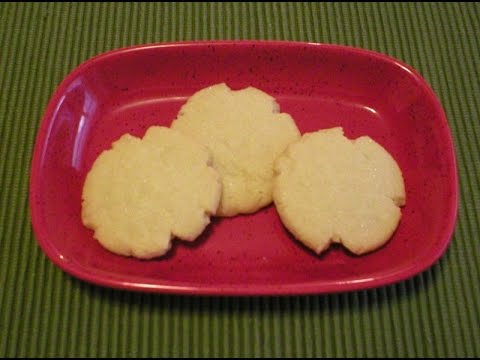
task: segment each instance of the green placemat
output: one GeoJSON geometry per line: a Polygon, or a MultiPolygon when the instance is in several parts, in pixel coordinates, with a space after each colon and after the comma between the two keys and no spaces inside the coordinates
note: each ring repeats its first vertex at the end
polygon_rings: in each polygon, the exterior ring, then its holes
{"type": "Polygon", "coordinates": [[[258,356],[471,356],[480,356],[480,249],[479,245],[480,179],[480,3],[225,3],[0,3],[0,352],[0,356],[258,356]],[[405,282],[374,290],[326,296],[271,298],[200,298],[154,295],[115,291],[86,284],[64,273],[52,264],[37,246],[31,229],[28,208],[28,175],[34,139],[44,109],[55,88],[67,73],[89,57],[110,49],[134,44],[194,39],[281,39],[346,44],[384,52],[411,64],[427,79],[443,103],[456,143],[461,191],[458,225],[451,246],[439,262],[427,271],[405,282]]]}

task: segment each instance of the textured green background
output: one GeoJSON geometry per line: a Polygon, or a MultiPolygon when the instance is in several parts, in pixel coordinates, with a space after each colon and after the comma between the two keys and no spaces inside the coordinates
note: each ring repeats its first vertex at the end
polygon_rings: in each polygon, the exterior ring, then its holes
{"type": "Polygon", "coordinates": [[[480,248],[479,243],[480,213],[480,3],[461,4],[323,3],[162,3],[157,4],[67,3],[20,4],[1,3],[0,12],[0,356],[333,356],[480,356],[480,248]],[[199,298],[128,293],[92,286],[77,280],[59,270],[43,254],[36,243],[30,226],[27,192],[30,160],[36,132],[44,109],[55,88],[65,75],[86,59],[103,51],[133,44],[193,39],[281,39],[346,44],[380,51],[401,59],[418,69],[436,91],[444,106],[456,143],[461,192],[458,222],[454,238],[447,252],[437,264],[422,274],[408,281],[375,290],[327,296],[279,298],[199,298]]]}

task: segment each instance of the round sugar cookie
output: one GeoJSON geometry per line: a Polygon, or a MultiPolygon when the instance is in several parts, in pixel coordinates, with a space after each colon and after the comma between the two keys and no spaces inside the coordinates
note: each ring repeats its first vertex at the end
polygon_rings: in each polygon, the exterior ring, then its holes
{"type": "Polygon", "coordinates": [[[285,226],[297,239],[317,253],[321,253],[333,242],[340,243],[353,253],[359,255],[375,250],[387,242],[399,224],[401,213],[399,206],[404,205],[406,196],[401,170],[390,154],[381,146],[370,138],[365,136],[352,140],[344,137],[342,128],[337,127],[303,135],[301,140],[289,146],[285,152],[278,158],[275,164],[276,178],[275,176],[273,196],[276,208],[285,226]]]}
{"type": "Polygon", "coordinates": [[[82,196],[82,220],[85,226],[94,230],[94,237],[107,249],[116,254],[148,259],[163,255],[170,249],[173,236],[186,241],[194,241],[210,222],[210,215],[215,214],[220,200],[221,184],[218,172],[211,167],[211,156],[207,148],[194,142],[189,138],[178,132],[164,127],[150,127],[142,139],[126,134],[112,144],[112,148],[101,153],[95,161],[85,180],[82,196]]]}
{"type": "Polygon", "coordinates": [[[262,91],[253,87],[233,91],[224,83],[202,89],[189,98],[170,127],[189,136],[208,147],[213,157],[213,165],[221,175],[223,188],[221,200],[217,215],[222,216],[233,216],[239,214],[252,213],[271,203],[272,197],[273,164],[276,158],[285,150],[286,146],[300,138],[300,134],[292,117],[285,113],[280,113],[279,107],[274,98],[262,91]]]}

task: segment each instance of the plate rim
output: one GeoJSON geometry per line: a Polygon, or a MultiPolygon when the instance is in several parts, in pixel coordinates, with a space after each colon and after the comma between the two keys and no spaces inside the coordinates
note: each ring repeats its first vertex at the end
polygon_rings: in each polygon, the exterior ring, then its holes
{"type": "Polygon", "coordinates": [[[55,89],[48,102],[40,121],[35,140],[30,168],[29,192],[28,190],[30,215],[34,238],[39,246],[51,261],[65,272],[91,284],[122,290],[156,293],[190,295],[241,296],[253,296],[306,295],[348,292],[382,287],[397,283],[418,275],[432,266],[442,257],[452,240],[458,216],[459,198],[459,185],[455,146],[451,130],[441,102],[426,80],[412,67],[400,60],[386,54],[372,50],[345,45],[297,41],[271,40],[200,40],[198,41],[184,41],[151,43],[122,47],[100,53],[84,61],[69,72],[55,89]],[[446,141],[445,154],[449,159],[449,168],[452,172],[451,183],[451,196],[448,205],[450,211],[447,215],[445,229],[436,246],[430,250],[428,258],[424,261],[416,261],[410,266],[388,274],[384,276],[357,280],[337,281],[330,283],[323,280],[281,285],[251,286],[247,284],[218,286],[204,284],[197,286],[181,282],[158,284],[143,282],[124,281],[95,274],[71,261],[67,261],[57,247],[53,246],[40,223],[40,208],[35,199],[40,180],[38,176],[50,132],[54,123],[53,119],[58,106],[58,102],[69,84],[87,68],[102,60],[134,51],[142,51],[150,49],[220,46],[243,46],[248,47],[253,45],[271,47],[305,47],[318,48],[372,57],[391,63],[402,68],[427,93],[435,108],[439,122],[443,125],[439,130],[446,141]]]}

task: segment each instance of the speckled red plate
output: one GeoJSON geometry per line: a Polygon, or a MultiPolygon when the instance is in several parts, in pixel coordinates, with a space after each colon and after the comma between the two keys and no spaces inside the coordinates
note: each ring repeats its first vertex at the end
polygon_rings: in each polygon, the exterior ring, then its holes
{"type": "Polygon", "coordinates": [[[430,266],[444,253],[453,233],[457,208],[457,176],[453,144],[445,115],[435,95],[419,74],[405,64],[379,53],[335,45],[284,42],[226,41],[146,45],[112,51],[88,60],[68,75],[56,91],[48,105],[36,141],[31,169],[30,202],[33,227],[39,244],[50,259],[62,269],[79,278],[99,285],[132,290],[169,293],[224,295],[291,295],[347,291],[381,286],[409,278],[430,266]],[[144,261],[114,255],[103,249],[81,222],[81,190],[85,177],[95,158],[115,140],[127,132],[141,137],[150,125],[169,125],[188,96],[201,88],[224,81],[233,88],[257,87],[275,96],[283,111],[292,114],[302,133],[342,125],[348,137],[368,135],[385,147],[395,158],[403,171],[407,193],[407,202],[399,228],[385,247],[365,256],[353,256],[340,247],[333,247],[319,258],[294,240],[284,228],[273,205],[251,215],[215,220],[198,241],[191,245],[175,241],[173,250],[166,258],[144,261]]]}

